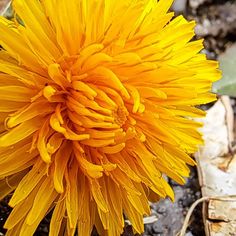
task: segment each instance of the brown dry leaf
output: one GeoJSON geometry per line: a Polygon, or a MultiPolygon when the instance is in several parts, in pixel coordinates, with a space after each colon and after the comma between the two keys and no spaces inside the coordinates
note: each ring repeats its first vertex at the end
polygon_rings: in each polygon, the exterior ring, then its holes
{"type": "Polygon", "coordinates": [[[209,222],[208,220],[207,225],[207,229],[210,231],[205,235],[214,236],[234,236],[236,235],[235,231],[236,227],[236,223],[235,221],[225,222],[213,222],[215,221],[209,222]]]}
{"type": "Polygon", "coordinates": [[[207,116],[201,120],[205,125],[202,129],[203,137],[205,141],[205,145],[199,148],[199,150],[195,155],[198,164],[199,180],[203,197],[215,197],[218,199],[210,199],[208,205],[205,201],[203,214],[206,234],[208,236],[219,236],[236,235],[236,198],[232,196],[236,194],[236,157],[231,153],[232,149],[231,145],[233,140],[233,123],[234,125],[233,113],[229,97],[224,97],[217,101],[213,107],[207,111],[207,116]],[[230,196],[226,201],[225,196],[230,196]]]}
{"type": "Polygon", "coordinates": [[[208,218],[212,220],[219,220],[227,222],[232,221],[236,221],[236,198],[233,198],[232,196],[232,200],[228,199],[229,200],[220,199],[222,200],[210,200],[208,206],[208,218]]]}

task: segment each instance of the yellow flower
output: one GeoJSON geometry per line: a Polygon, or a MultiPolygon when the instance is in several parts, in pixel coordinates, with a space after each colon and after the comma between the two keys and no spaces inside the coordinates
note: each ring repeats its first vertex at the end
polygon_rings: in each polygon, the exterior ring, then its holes
{"type": "Polygon", "coordinates": [[[216,97],[209,92],[213,81],[217,80],[220,76],[217,62],[206,60],[205,55],[198,53],[202,48],[202,40],[189,42],[194,35],[195,22],[188,22],[181,16],[171,20],[174,14],[167,11],[174,0],[89,0],[13,0],[13,6],[18,18],[13,21],[0,18],[0,43],[3,48],[0,52],[0,199],[13,191],[13,195],[9,203],[13,210],[5,224],[9,235],[30,236],[34,233],[39,223],[48,212],[52,211],[49,236],[55,236],[64,231],[66,235],[73,235],[77,227],[80,236],[89,236],[94,224],[100,235],[118,236],[122,233],[124,225],[123,213],[127,216],[138,233],[143,232],[143,216],[150,213],[148,200],[154,201],[169,196],[173,201],[174,193],[164,178],[165,174],[180,184],[184,184],[184,178],[190,174],[187,166],[196,164],[189,156],[203,140],[197,129],[202,125],[189,118],[205,115],[203,111],[195,108],[196,105],[213,101],[216,97]],[[18,23],[17,19],[21,19],[22,24],[18,23]]]}

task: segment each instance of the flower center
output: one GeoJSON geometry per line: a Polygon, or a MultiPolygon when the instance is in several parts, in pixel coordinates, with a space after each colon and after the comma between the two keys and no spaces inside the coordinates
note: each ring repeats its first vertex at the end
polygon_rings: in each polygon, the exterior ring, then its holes
{"type": "Polygon", "coordinates": [[[125,107],[118,107],[117,112],[116,110],[113,114],[116,125],[117,123],[121,128],[124,125],[127,120],[127,115],[128,117],[129,113],[125,107]]]}
{"type": "MultiPolygon", "coordinates": [[[[62,57],[58,62],[48,66],[48,76],[39,81],[38,88],[38,92],[31,100],[31,105],[22,111],[22,115],[27,114],[34,116],[34,113],[40,110],[43,121],[38,132],[34,136],[32,148],[37,147],[43,160],[50,164],[53,155],[61,144],[71,142],[76,158],[80,159],[84,155],[93,162],[97,162],[91,154],[92,151],[107,154],[113,154],[122,151],[129,139],[137,138],[143,141],[145,137],[137,126],[136,128],[136,118],[144,111],[144,107],[141,103],[138,90],[133,87],[123,84],[117,74],[116,76],[117,71],[113,71],[112,62],[109,67],[105,62],[110,62],[111,58],[107,55],[98,51],[102,49],[101,45],[92,45],[82,51],[81,55],[72,57],[62,57]],[[59,140],[57,144],[55,140],[59,140]]],[[[7,126],[11,128],[17,125],[17,114],[7,119],[7,126]]]]}

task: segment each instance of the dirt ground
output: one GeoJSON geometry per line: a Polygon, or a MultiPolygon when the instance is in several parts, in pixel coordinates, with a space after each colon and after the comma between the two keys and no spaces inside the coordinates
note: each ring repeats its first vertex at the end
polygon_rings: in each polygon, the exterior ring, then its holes
{"type": "MultiPolygon", "coordinates": [[[[176,0],[175,4],[173,8],[177,14],[184,14],[187,19],[197,21],[196,34],[197,34],[196,38],[204,38],[205,49],[203,52],[207,54],[208,58],[215,59],[229,46],[236,41],[236,1],[228,0],[176,0]]],[[[170,180],[176,195],[176,200],[174,204],[167,199],[160,202],[151,204],[152,214],[157,216],[159,220],[152,224],[145,225],[145,232],[142,236],[175,236],[181,228],[183,221],[188,210],[192,203],[201,197],[196,168],[191,168],[191,176],[187,181],[186,185],[180,186],[170,180]]],[[[201,204],[196,209],[192,217],[190,226],[186,235],[189,236],[205,236],[204,232],[201,211],[201,204]]],[[[5,231],[2,227],[11,209],[7,205],[9,197],[0,202],[0,235],[4,235],[5,231]]],[[[50,219],[50,215],[42,221],[35,234],[37,236],[44,236],[48,235],[48,227],[50,219]]],[[[126,227],[125,232],[122,236],[134,236],[130,227],[126,227]]],[[[8,0],[0,0],[0,13],[2,5],[8,0]]],[[[92,234],[95,236],[96,233],[92,234]]]]}

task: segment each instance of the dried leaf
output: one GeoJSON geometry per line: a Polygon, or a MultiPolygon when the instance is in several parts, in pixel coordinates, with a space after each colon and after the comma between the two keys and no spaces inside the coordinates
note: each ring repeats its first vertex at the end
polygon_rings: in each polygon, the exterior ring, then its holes
{"type": "Polygon", "coordinates": [[[219,100],[212,108],[208,110],[206,118],[203,118],[204,127],[202,129],[203,137],[205,141],[205,146],[200,147],[199,151],[195,154],[198,164],[199,179],[202,190],[203,197],[211,199],[208,204],[204,201],[203,208],[203,216],[206,234],[208,236],[235,235],[236,229],[236,196],[236,172],[233,163],[235,163],[234,158],[229,151],[231,147],[231,143],[233,138],[233,113],[229,98],[224,96],[223,99],[219,100]],[[228,199],[224,198],[229,195],[228,199]]]}

